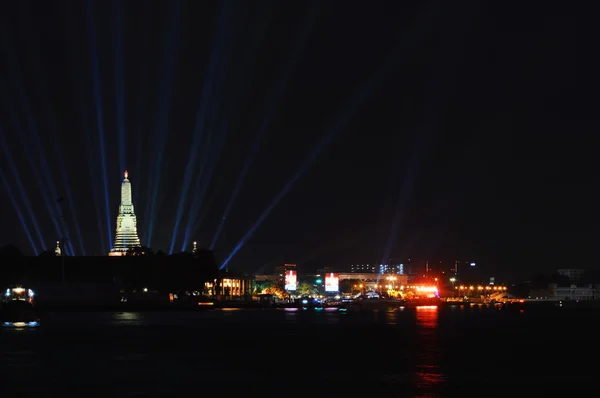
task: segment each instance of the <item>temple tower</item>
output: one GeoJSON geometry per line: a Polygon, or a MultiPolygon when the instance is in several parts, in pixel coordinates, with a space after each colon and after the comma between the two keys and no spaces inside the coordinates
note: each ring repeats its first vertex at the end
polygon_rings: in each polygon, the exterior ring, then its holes
{"type": "Polygon", "coordinates": [[[115,242],[109,256],[117,256],[124,255],[129,249],[141,246],[137,231],[137,222],[132,199],[131,183],[128,178],[128,172],[124,171],[124,179],[121,186],[121,201],[117,218],[117,224],[115,242]]]}

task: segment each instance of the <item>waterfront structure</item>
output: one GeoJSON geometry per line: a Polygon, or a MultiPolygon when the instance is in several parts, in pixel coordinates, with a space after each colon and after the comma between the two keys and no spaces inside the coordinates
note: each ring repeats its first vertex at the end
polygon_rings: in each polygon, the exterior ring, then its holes
{"type": "Polygon", "coordinates": [[[404,269],[404,264],[381,264],[377,265],[373,264],[356,264],[350,265],[350,272],[355,273],[369,273],[390,274],[405,274],[404,269]]]}
{"type": "Polygon", "coordinates": [[[378,267],[376,265],[372,264],[354,264],[350,266],[350,272],[365,273],[373,273],[377,272],[378,267]]]}
{"type": "Polygon", "coordinates": [[[284,278],[283,275],[277,274],[273,273],[275,274],[256,274],[254,280],[257,282],[276,282],[283,281],[284,278]]]}
{"type": "Polygon", "coordinates": [[[124,171],[124,179],[121,185],[121,201],[118,212],[116,233],[114,245],[108,256],[120,256],[125,255],[127,251],[133,248],[141,246],[137,231],[137,221],[132,200],[131,184],[128,178],[128,172],[124,171]]]}
{"type": "Polygon", "coordinates": [[[597,285],[591,284],[581,285],[571,284],[567,286],[560,286],[557,284],[549,284],[546,289],[532,289],[529,294],[528,299],[535,300],[539,300],[558,301],[563,300],[568,301],[591,300],[600,300],[600,293],[597,285]]]}
{"type": "Polygon", "coordinates": [[[568,277],[571,282],[576,283],[580,282],[583,278],[585,274],[585,269],[574,269],[570,268],[568,269],[558,269],[557,272],[558,274],[563,276],[568,277]]]}
{"type": "Polygon", "coordinates": [[[254,278],[250,276],[245,276],[228,273],[223,273],[216,279],[205,283],[204,292],[207,296],[228,300],[249,297],[252,293],[254,286],[254,278]]]}

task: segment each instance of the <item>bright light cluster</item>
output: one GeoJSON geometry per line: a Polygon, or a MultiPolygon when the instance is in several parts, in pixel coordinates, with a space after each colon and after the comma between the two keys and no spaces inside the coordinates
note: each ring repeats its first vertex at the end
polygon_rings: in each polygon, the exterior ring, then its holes
{"type": "Polygon", "coordinates": [[[416,286],[416,290],[419,292],[430,293],[437,293],[438,291],[437,287],[433,286],[416,286]]]}
{"type": "Polygon", "coordinates": [[[506,291],[508,287],[504,286],[464,286],[460,285],[462,286],[456,286],[455,289],[458,290],[484,290],[491,291],[489,290],[498,291],[506,291]]]}

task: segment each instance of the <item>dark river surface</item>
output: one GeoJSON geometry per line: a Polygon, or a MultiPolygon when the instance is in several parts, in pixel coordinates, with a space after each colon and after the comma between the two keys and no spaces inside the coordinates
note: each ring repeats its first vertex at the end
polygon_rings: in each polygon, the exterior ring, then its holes
{"type": "Polygon", "coordinates": [[[1,397],[26,397],[201,396],[205,395],[262,397],[269,396],[330,397],[378,396],[393,397],[536,396],[543,393],[587,391],[588,396],[600,396],[597,372],[600,311],[568,309],[509,311],[488,307],[453,306],[445,308],[425,307],[379,311],[364,311],[256,309],[224,309],[201,312],[139,312],[47,313],[37,328],[1,328],[0,333],[1,397]]]}

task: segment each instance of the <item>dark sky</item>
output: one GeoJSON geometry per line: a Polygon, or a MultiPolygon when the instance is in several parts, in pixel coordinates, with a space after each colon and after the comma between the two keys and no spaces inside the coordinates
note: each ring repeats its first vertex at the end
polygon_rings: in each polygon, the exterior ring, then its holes
{"type": "Polygon", "coordinates": [[[598,131],[597,102],[593,93],[597,71],[595,33],[589,11],[566,3],[520,3],[518,8],[499,2],[361,2],[201,1],[131,1],[4,2],[1,15],[0,112],[2,189],[0,243],[12,243],[28,254],[35,253],[9,193],[17,203],[37,250],[53,246],[59,235],[57,198],[61,195],[70,242],[76,255],[108,252],[114,234],[123,168],[129,169],[141,241],[156,250],[179,251],[196,239],[202,247],[210,247],[226,209],[230,208],[214,246],[218,261],[223,262],[246,234],[247,239],[228,264],[232,268],[254,271],[289,261],[308,268],[378,262],[383,258],[443,261],[475,260],[491,274],[548,270],[562,266],[594,266],[593,246],[597,237],[597,190],[594,138],[598,131]],[[233,202],[228,206],[243,170],[247,170],[233,202]],[[248,234],[258,219],[262,221],[252,234],[248,234]]]}

